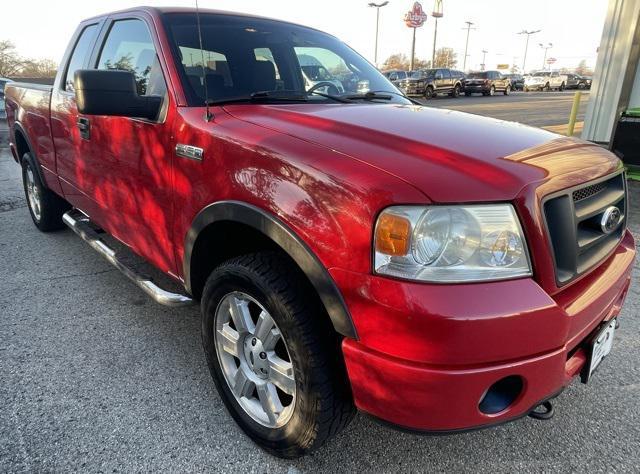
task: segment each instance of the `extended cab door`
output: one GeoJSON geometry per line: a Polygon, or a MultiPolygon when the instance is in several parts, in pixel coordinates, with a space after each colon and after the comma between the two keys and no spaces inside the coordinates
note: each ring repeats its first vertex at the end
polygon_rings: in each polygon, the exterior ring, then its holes
{"type": "Polygon", "coordinates": [[[85,138],[89,151],[78,157],[75,172],[82,178],[78,184],[79,188],[99,209],[99,225],[165,272],[176,273],[176,268],[170,231],[173,216],[172,195],[172,126],[175,113],[167,87],[167,71],[163,58],[159,58],[155,32],[149,17],[129,13],[116,15],[107,20],[90,60],[90,68],[133,71],[139,95],[163,96],[163,105],[158,120],[152,120],[112,116],[82,116],[88,129],[85,138]]]}

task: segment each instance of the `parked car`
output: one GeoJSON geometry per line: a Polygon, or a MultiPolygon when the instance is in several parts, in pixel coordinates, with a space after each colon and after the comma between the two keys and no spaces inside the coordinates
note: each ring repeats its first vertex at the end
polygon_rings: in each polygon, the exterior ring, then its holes
{"type": "Polygon", "coordinates": [[[526,77],[525,80],[524,90],[526,91],[533,90],[548,91],[555,89],[561,91],[565,89],[567,77],[566,76],[556,71],[539,71],[541,72],[536,72],[526,77]]]}
{"type": "Polygon", "coordinates": [[[341,81],[331,74],[318,58],[310,54],[299,54],[298,59],[303,76],[305,80],[305,87],[308,89],[313,88],[324,93],[337,94],[344,92],[344,87],[341,81]]]}
{"type": "Polygon", "coordinates": [[[394,70],[383,71],[383,75],[389,79],[394,85],[398,85],[399,81],[406,80],[414,71],[394,70]]]}
{"type": "Polygon", "coordinates": [[[481,93],[486,96],[492,96],[497,92],[501,92],[505,95],[509,95],[511,91],[511,83],[509,78],[503,75],[498,71],[482,71],[480,72],[471,72],[466,76],[464,91],[466,96],[469,96],[473,93],[481,93]]]}
{"type": "Polygon", "coordinates": [[[0,119],[6,119],[5,102],[4,94],[5,85],[10,82],[12,82],[11,79],[5,78],[0,77],[0,119]]]}
{"type": "Polygon", "coordinates": [[[592,81],[592,77],[590,76],[585,76],[579,75],[578,89],[590,89],[591,87],[592,81]]]}
{"type": "Polygon", "coordinates": [[[464,73],[457,71],[444,68],[436,69],[424,69],[416,71],[408,78],[404,80],[399,80],[397,86],[408,96],[422,96],[428,99],[435,97],[439,94],[448,94],[453,97],[458,97],[463,89],[464,73]]]}
{"type": "Polygon", "coordinates": [[[510,81],[512,90],[520,90],[520,91],[524,90],[524,84],[525,80],[523,75],[519,74],[511,73],[513,74],[506,74],[505,77],[507,77],[510,81]]]}
{"type": "MultiPolygon", "coordinates": [[[[623,165],[615,155],[596,144],[521,125],[448,110],[414,106],[372,65],[335,37],[310,28],[269,19],[215,11],[187,9],[141,7],[85,20],[73,35],[53,87],[10,83],[6,92],[11,153],[21,168],[28,211],[36,227],[45,233],[67,225],[152,298],[169,306],[200,305],[202,338],[207,362],[220,397],[234,419],[255,442],[274,455],[292,458],[317,448],[348,425],[357,408],[401,428],[438,433],[485,427],[521,418],[538,408],[552,415],[551,401],[578,376],[587,383],[611,348],[636,253],[632,234],[627,229],[627,197],[623,165]],[[315,55],[334,70],[350,69],[375,92],[319,94],[323,81],[306,88],[300,55],[315,55]],[[133,268],[109,246],[110,234],[185,289],[179,293],[163,289],[133,268]],[[211,59],[198,72],[190,69],[192,51],[211,59]]],[[[141,355],[137,368],[155,370],[156,362],[141,355]]],[[[107,288],[95,288],[126,304],[129,298],[107,288]]],[[[41,250],[34,243],[24,258],[38,260],[41,250]]],[[[87,373],[100,373],[91,356],[85,359],[87,373]]],[[[210,395],[211,413],[218,413],[218,398],[210,395]]],[[[566,401],[578,404],[586,395],[566,401]]]]}

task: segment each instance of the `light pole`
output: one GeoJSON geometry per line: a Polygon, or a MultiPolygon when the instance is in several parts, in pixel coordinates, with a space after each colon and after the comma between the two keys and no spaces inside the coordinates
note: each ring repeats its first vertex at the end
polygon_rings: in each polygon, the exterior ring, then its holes
{"type": "Polygon", "coordinates": [[[536,34],[542,30],[534,30],[530,31],[526,30],[523,30],[517,34],[523,35],[527,35],[524,54],[523,61],[522,73],[524,74],[526,71],[525,67],[526,65],[526,59],[528,47],[529,38],[532,34],[536,34]]]}
{"type": "Polygon", "coordinates": [[[462,29],[467,29],[467,34],[466,41],[464,58],[463,63],[463,71],[466,71],[466,65],[468,46],[470,29],[476,29],[471,26],[475,24],[474,23],[470,21],[466,21],[467,27],[462,29]]]}
{"type": "Polygon", "coordinates": [[[483,56],[483,58],[481,66],[481,70],[484,71],[485,69],[485,63],[486,55],[488,52],[488,51],[484,49],[482,50],[483,56]]]}
{"type": "Polygon", "coordinates": [[[443,0],[435,0],[434,7],[432,12],[432,16],[435,20],[434,33],[433,46],[431,67],[433,68],[437,66],[435,64],[436,46],[438,21],[438,19],[443,17],[443,6],[442,4],[443,0]]]}
{"type": "Polygon", "coordinates": [[[544,44],[540,43],[539,42],[539,46],[543,49],[544,49],[544,57],[542,67],[543,71],[545,68],[545,67],[547,55],[548,50],[552,48],[554,44],[550,43],[549,43],[545,46],[544,44]]]}
{"type": "Polygon", "coordinates": [[[369,3],[368,6],[376,8],[376,26],[375,41],[374,64],[378,67],[378,46],[379,24],[379,18],[380,8],[386,6],[390,1],[384,1],[384,2],[377,4],[373,2],[369,3]]]}

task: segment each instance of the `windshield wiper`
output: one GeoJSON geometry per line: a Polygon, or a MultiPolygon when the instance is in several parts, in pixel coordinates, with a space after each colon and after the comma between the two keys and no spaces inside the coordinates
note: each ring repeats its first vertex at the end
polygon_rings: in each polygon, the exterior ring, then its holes
{"type": "Polygon", "coordinates": [[[369,91],[363,94],[358,94],[346,96],[345,99],[354,100],[366,100],[370,101],[375,100],[392,100],[392,95],[387,95],[387,91],[369,91]],[[384,94],[379,93],[384,92],[384,94]]]}
{"type": "Polygon", "coordinates": [[[245,96],[240,96],[210,100],[206,103],[209,105],[219,105],[235,103],[259,103],[272,101],[277,102],[307,102],[308,100],[306,96],[299,93],[298,92],[292,93],[292,91],[258,91],[245,96]]]}
{"type": "Polygon", "coordinates": [[[353,101],[346,98],[341,97],[330,94],[320,92],[316,90],[310,92],[307,94],[313,94],[328,98],[337,102],[344,103],[352,103],[353,101]]]}

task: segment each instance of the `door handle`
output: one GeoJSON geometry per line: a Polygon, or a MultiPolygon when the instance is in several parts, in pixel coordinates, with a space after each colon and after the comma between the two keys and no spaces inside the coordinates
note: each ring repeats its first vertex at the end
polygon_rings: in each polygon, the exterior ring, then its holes
{"type": "Polygon", "coordinates": [[[81,139],[82,138],[87,140],[90,139],[90,121],[88,118],[84,117],[79,117],[77,120],[77,126],[80,132],[81,139]]]}

